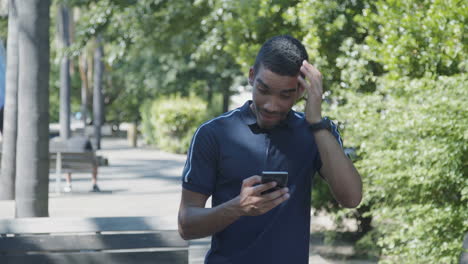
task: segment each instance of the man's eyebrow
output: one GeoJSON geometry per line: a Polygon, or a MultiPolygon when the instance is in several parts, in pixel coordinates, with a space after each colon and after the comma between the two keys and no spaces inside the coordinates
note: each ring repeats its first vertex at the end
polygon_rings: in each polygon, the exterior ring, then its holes
{"type": "MultiPolygon", "coordinates": [[[[289,93],[297,91],[297,88],[292,88],[285,90],[281,91],[281,93],[289,93]]],[[[257,78],[257,81],[266,88],[269,89],[271,88],[259,78],[257,78]]]]}
{"type": "Polygon", "coordinates": [[[297,91],[297,88],[291,88],[291,89],[280,91],[283,93],[289,93],[297,91]]]}
{"type": "Polygon", "coordinates": [[[265,87],[265,88],[270,89],[270,87],[266,84],[259,78],[257,78],[257,81],[265,87]]]}

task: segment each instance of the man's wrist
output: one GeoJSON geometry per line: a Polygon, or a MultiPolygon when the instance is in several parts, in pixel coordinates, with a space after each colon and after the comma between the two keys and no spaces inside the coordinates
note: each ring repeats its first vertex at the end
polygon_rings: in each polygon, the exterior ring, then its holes
{"type": "Polygon", "coordinates": [[[332,123],[330,119],[327,117],[325,117],[323,118],[317,122],[311,124],[309,123],[308,127],[311,132],[314,133],[321,130],[326,131],[331,131],[332,127],[332,123]]]}
{"type": "Polygon", "coordinates": [[[244,215],[242,208],[239,205],[239,197],[235,197],[235,198],[230,200],[226,202],[226,206],[225,208],[230,216],[237,218],[238,218],[244,215]]]}
{"type": "Polygon", "coordinates": [[[306,122],[307,121],[309,125],[315,124],[321,122],[322,118],[321,116],[317,116],[317,117],[306,118],[306,122]]]}
{"type": "Polygon", "coordinates": [[[312,131],[311,132],[314,137],[321,137],[322,135],[332,133],[328,130],[322,129],[318,130],[312,131]]]}

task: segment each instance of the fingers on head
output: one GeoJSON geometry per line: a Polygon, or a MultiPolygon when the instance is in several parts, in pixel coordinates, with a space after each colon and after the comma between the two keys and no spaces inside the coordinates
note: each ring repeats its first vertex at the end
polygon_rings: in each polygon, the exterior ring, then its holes
{"type": "Polygon", "coordinates": [[[307,75],[308,77],[309,71],[306,67],[307,66],[303,65],[300,67],[300,71],[304,76],[301,75],[299,76],[305,78],[307,75]]]}
{"type": "Polygon", "coordinates": [[[305,79],[303,78],[305,77],[299,76],[298,79],[301,85],[303,86],[307,86],[307,83],[305,79]]]}
{"type": "Polygon", "coordinates": [[[308,72],[313,75],[316,76],[321,77],[322,75],[321,73],[316,67],[304,60],[302,65],[301,68],[301,73],[302,71],[305,75],[308,72]]]}

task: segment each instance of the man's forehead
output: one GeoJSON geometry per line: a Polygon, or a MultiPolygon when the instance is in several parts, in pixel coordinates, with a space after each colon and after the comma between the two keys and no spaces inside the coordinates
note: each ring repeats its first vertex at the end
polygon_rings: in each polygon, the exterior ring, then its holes
{"type": "Polygon", "coordinates": [[[275,74],[276,75],[286,77],[298,77],[300,73],[301,77],[303,75],[300,71],[294,76],[288,75],[284,75],[275,71],[271,69],[267,66],[266,66],[262,63],[261,62],[255,74],[257,76],[266,72],[275,74]]]}
{"type": "Polygon", "coordinates": [[[255,82],[259,83],[266,88],[290,92],[291,91],[296,91],[298,87],[299,83],[297,77],[298,76],[286,76],[277,74],[269,70],[265,70],[260,72],[256,75],[255,82]]]}

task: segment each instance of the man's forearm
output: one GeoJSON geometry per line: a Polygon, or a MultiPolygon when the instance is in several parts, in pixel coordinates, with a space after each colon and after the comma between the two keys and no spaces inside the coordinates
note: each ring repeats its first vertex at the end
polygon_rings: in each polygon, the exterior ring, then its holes
{"type": "Polygon", "coordinates": [[[200,238],[212,235],[222,230],[240,218],[240,214],[238,208],[236,208],[235,198],[227,202],[212,208],[188,207],[181,211],[179,215],[179,228],[182,238],[187,240],[200,238]]]}
{"type": "Polygon", "coordinates": [[[342,149],[332,134],[329,131],[321,130],[314,133],[315,140],[319,150],[322,163],[322,167],[320,171],[330,186],[335,197],[340,204],[346,207],[356,207],[360,202],[362,198],[362,183],[361,178],[351,161],[344,153],[342,149]]]}

